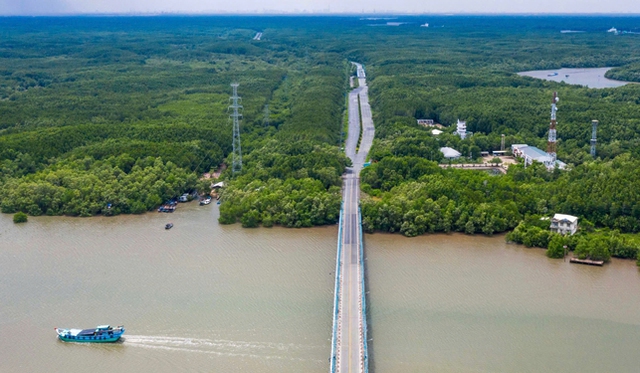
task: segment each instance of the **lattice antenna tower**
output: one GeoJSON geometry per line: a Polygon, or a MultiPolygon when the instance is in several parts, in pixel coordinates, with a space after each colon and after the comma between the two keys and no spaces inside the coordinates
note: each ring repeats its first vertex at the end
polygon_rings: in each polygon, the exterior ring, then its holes
{"type": "Polygon", "coordinates": [[[238,83],[232,83],[231,86],[233,89],[233,96],[229,97],[232,105],[228,108],[234,110],[230,116],[233,122],[233,139],[232,170],[233,174],[240,172],[242,168],[242,155],[240,138],[239,121],[243,116],[238,111],[243,108],[239,103],[241,99],[237,94],[238,83]]]}
{"type": "Polygon", "coordinates": [[[270,123],[269,120],[270,115],[269,106],[268,104],[265,105],[264,114],[263,125],[266,127],[268,127],[270,123]]]}
{"type": "Polygon", "coordinates": [[[596,137],[597,127],[599,123],[598,120],[592,120],[592,129],[591,148],[591,155],[594,159],[596,156],[596,144],[597,142],[596,137]]]}
{"type": "Polygon", "coordinates": [[[554,92],[552,101],[551,110],[551,119],[548,138],[547,153],[552,157],[552,161],[555,162],[557,158],[556,149],[556,115],[557,109],[556,105],[559,100],[557,96],[557,92],[554,92]]]}

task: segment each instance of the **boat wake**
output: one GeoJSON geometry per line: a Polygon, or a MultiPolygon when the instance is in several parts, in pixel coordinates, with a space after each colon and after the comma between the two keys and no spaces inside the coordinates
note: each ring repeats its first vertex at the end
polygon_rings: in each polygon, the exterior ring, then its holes
{"type": "Polygon", "coordinates": [[[150,349],[155,349],[169,351],[199,353],[233,357],[244,357],[260,359],[269,359],[290,360],[307,361],[316,359],[299,357],[306,355],[315,355],[314,350],[325,349],[321,346],[315,346],[266,342],[254,342],[238,341],[162,336],[127,335],[123,342],[125,345],[150,349]]]}

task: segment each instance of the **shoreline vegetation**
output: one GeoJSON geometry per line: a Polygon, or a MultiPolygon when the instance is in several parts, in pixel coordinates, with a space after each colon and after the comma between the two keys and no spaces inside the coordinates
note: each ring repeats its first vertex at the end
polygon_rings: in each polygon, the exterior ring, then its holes
{"type": "MultiPolygon", "coordinates": [[[[226,183],[221,195],[220,224],[241,223],[244,227],[269,226],[304,227],[336,223],[339,217],[341,176],[350,162],[342,153],[345,99],[353,69],[347,61],[360,61],[367,67],[376,136],[369,158],[371,165],[362,171],[363,225],[367,232],[390,232],[413,236],[433,232],[464,232],[468,234],[520,233],[534,231],[527,223],[533,217],[562,213],[575,215],[594,229],[569,246],[585,257],[599,257],[603,240],[623,240],[608,243],[611,256],[632,257],[632,253],[611,248],[629,245],[640,228],[640,88],[637,84],[611,89],[594,89],[518,76],[517,71],[611,66],[607,78],[639,82],[640,39],[632,35],[617,36],[603,31],[611,27],[607,17],[570,17],[561,19],[554,17],[431,17],[448,27],[436,29],[412,27],[409,15],[399,28],[368,27],[355,17],[169,17],[143,19],[123,17],[2,18],[0,50],[0,212],[82,216],[150,212],[165,201],[190,190],[208,194],[210,181],[199,176],[230,162],[232,131],[227,112],[230,83],[238,81],[244,109],[241,125],[243,171],[236,175],[225,169],[218,180],[226,183]],[[548,171],[541,165],[511,165],[506,175],[438,167],[443,160],[440,147],[457,149],[469,163],[479,162],[482,151],[500,150],[501,135],[505,134],[506,148],[520,142],[546,149],[551,93],[558,92],[558,158],[568,164],[567,170],[548,171]],[[599,119],[597,158],[589,156],[591,119],[599,119]],[[473,135],[461,141],[451,126],[464,119],[473,135]],[[416,119],[431,119],[445,126],[437,137],[416,119]],[[584,33],[557,33],[559,26],[588,31],[584,33]],[[261,40],[252,40],[258,27],[263,33],[261,40]]],[[[549,237],[544,242],[555,256],[559,238],[549,237]]],[[[631,29],[637,18],[616,18],[620,25],[631,29]]]]}

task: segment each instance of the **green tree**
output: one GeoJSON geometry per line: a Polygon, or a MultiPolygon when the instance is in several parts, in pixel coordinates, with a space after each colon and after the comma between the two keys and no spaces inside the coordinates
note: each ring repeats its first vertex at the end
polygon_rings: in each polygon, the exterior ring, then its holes
{"type": "Polygon", "coordinates": [[[566,241],[563,236],[555,233],[549,243],[548,248],[546,252],[547,257],[552,258],[564,258],[565,252],[566,241]]]}
{"type": "Polygon", "coordinates": [[[248,228],[254,228],[259,226],[260,222],[260,217],[259,212],[255,210],[251,210],[243,215],[241,218],[241,222],[243,227],[248,228]]]}
{"type": "Polygon", "coordinates": [[[13,222],[16,223],[24,223],[28,221],[28,215],[22,212],[17,212],[19,213],[14,214],[13,218],[13,222]]]}
{"type": "Polygon", "coordinates": [[[609,248],[609,240],[603,237],[594,239],[592,244],[591,249],[589,256],[592,260],[599,260],[607,262],[610,260],[611,256],[609,248]]]}
{"type": "Polygon", "coordinates": [[[580,239],[577,246],[576,245],[575,253],[580,259],[584,259],[599,260],[607,262],[610,260],[611,255],[609,249],[608,250],[609,240],[604,237],[598,237],[586,238],[586,237],[580,239]]]}

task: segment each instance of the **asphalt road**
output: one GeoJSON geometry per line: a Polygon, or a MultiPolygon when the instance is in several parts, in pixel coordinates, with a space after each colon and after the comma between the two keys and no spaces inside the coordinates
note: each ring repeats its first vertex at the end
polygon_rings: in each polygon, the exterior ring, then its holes
{"type": "Polygon", "coordinates": [[[342,235],[339,239],[342,243],[339,305],[337,339],[336,371],[340,373],[363,373],[365,361],[364,356],[364,331],[363,326],[366,321],[362,311],[363,280],[364,270],[360,264],[360,240],[359,211],[359,175],[371,146],[374,135],[374,129],[368,97],[368,89],[361,65],[357,64],[359,73],[359,87],[349,93],[349,128],[345,151],[347,156],[352,159],[353,165],[343,177],[343,197],[344,207],[342,219],[343,224],[342,235]],[[360,99],[360,106],[362,114],[362,127],[360,121],[360,111],[358,105],[358,95],[360,99]],[[360,147],[356,150],[361,130],[362,136],[360,147]]]}

